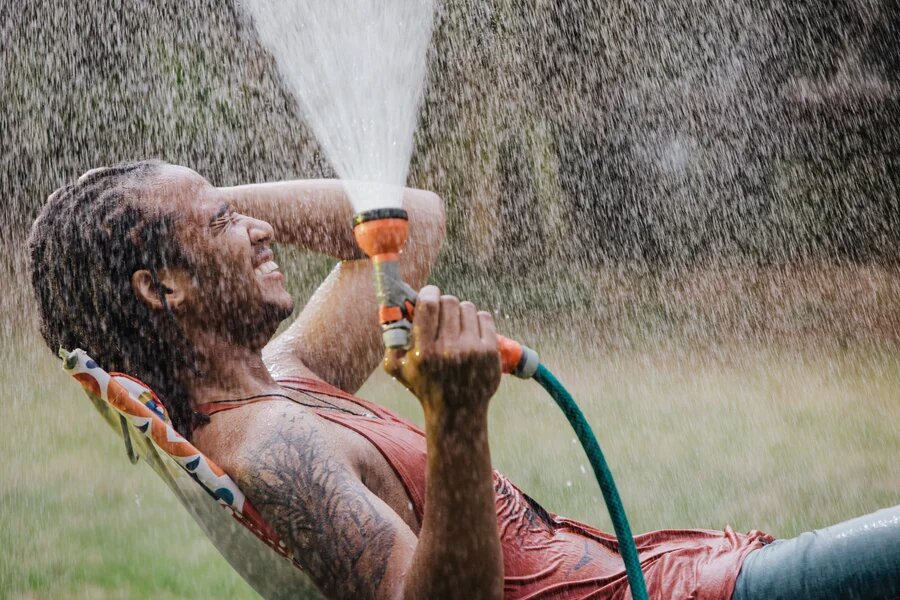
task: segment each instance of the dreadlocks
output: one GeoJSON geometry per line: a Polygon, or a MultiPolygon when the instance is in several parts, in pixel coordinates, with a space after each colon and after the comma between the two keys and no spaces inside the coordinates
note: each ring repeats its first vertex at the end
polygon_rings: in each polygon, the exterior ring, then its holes
{"type": "Polygon", "coordinates": [[[155,390],[166,407],[177,431],[189,438],[194,428],[194,412],[180,384],[179,372],[197,367],[191,349],[169,309],[157,275],[158,270],[170,267],[186,267],[188,263],[175,240],[173,218],[158,209],[149,208],[138,201],[145,189],[141,185],[164,164],[157,161],[142,161],[89,171],[74,183],[63,186],[49,197],[31,231],[29,244],[32,284],[38,301],[42,335],[51,350],[82,348],[108,370],[125,372],[137,376],[155,390]],[[149,308],[132,290],[131,276],[138,269],[149,269],[168,316],[154,319],[149,308]]]}

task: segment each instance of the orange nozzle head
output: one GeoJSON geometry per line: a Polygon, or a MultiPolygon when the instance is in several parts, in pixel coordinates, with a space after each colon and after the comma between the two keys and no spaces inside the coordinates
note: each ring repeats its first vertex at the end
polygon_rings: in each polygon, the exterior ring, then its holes
{"type": "Polygon", "coordinates": [[[357,214],[354,220],[354,234],[360,248],[369,256],[374,259],[382,258],[387,259],[396,258],[406,241],[408,233],[408,222],[406,212],[401,209],[377,209],[357,214]]]}
{"type": "Polygon", "coordinates": [[[523,349],[520,343],[514,340],[498,335],[498,348],[500,355],[502,372],[507,374],[514,373],[518,366],[523,354],[523,349]]]}

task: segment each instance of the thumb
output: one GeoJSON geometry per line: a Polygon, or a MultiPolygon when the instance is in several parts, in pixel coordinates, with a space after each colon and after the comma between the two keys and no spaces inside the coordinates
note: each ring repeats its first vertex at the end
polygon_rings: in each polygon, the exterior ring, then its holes
{"type": "Polygon", "coordinates": [[[406,354],[406,350],[402,348],[385,348],[383,365],[386,372],[396,378],[401,379],[400,374],[403,364],[403,360],[406,354]]]}

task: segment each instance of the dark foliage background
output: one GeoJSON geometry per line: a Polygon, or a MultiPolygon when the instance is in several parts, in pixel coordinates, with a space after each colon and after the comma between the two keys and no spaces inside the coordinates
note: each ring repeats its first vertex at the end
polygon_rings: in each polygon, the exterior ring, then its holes
{"type": "MultiPolygon", "coordinates": [[[[859,264],[896,268],[900,249],[900,2],[893,0],[822,2],[708,0],[599,3],[572,1],[469,0],[444,3],[437,17],[426,92],[409,184],[436,190],[447,201],[452,235],[436,278],[485,297],[485,281],[503,281],[527,274],[536,282],[604,269],[626,269],[641,273],[736,265],[859,264]]],[[[218,185],[285,178],[329,176],[329,169],[250,25],[230,1],[186,0],[64,2],[4,0],[0,12],[0,177],[4,248],[0,264],[15,286],[4,300],[10,312],[27,313],[23,238],[48,193],[92,167],[134,158],[155,157],[192,167],[218,185]]],[[[524,311],[536,304],[540,289],[518,299],[524,311]]]]}

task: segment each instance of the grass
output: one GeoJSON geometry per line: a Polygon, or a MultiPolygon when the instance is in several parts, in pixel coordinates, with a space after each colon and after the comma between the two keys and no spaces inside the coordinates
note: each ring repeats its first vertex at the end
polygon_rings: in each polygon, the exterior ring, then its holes
{"type": "MultiPolygon", "coordinates": [[[[553,344],[544,349],[545,360],[581,403],[609,460],[635,532],[681,527],[761,529],[778,536],[789,536],[900,502],[900,353],[871,346],[829,347],[720,346],[703,350],[656,343],[639,348],[605,350],[589,343],[553,344]]],[[[0,373],[6,392],[0,434],[0,598],[255,598],[255,594],[226,564],[166,488],[145,465],[130,466],[121,443],[43,347],[10,341],[3,351],[0,373]]],[[[506,380],[491,409],[491,435],[494,464],[550,510],[609,529],[610,523],[583,454],[553,402],[533,383],[506,380]]],[[[366,385],[361,394],[421,421],[415,400],[379,372],[366,385]]],[[[583,340],[587,331],[557,335],[583,340]]]]}

